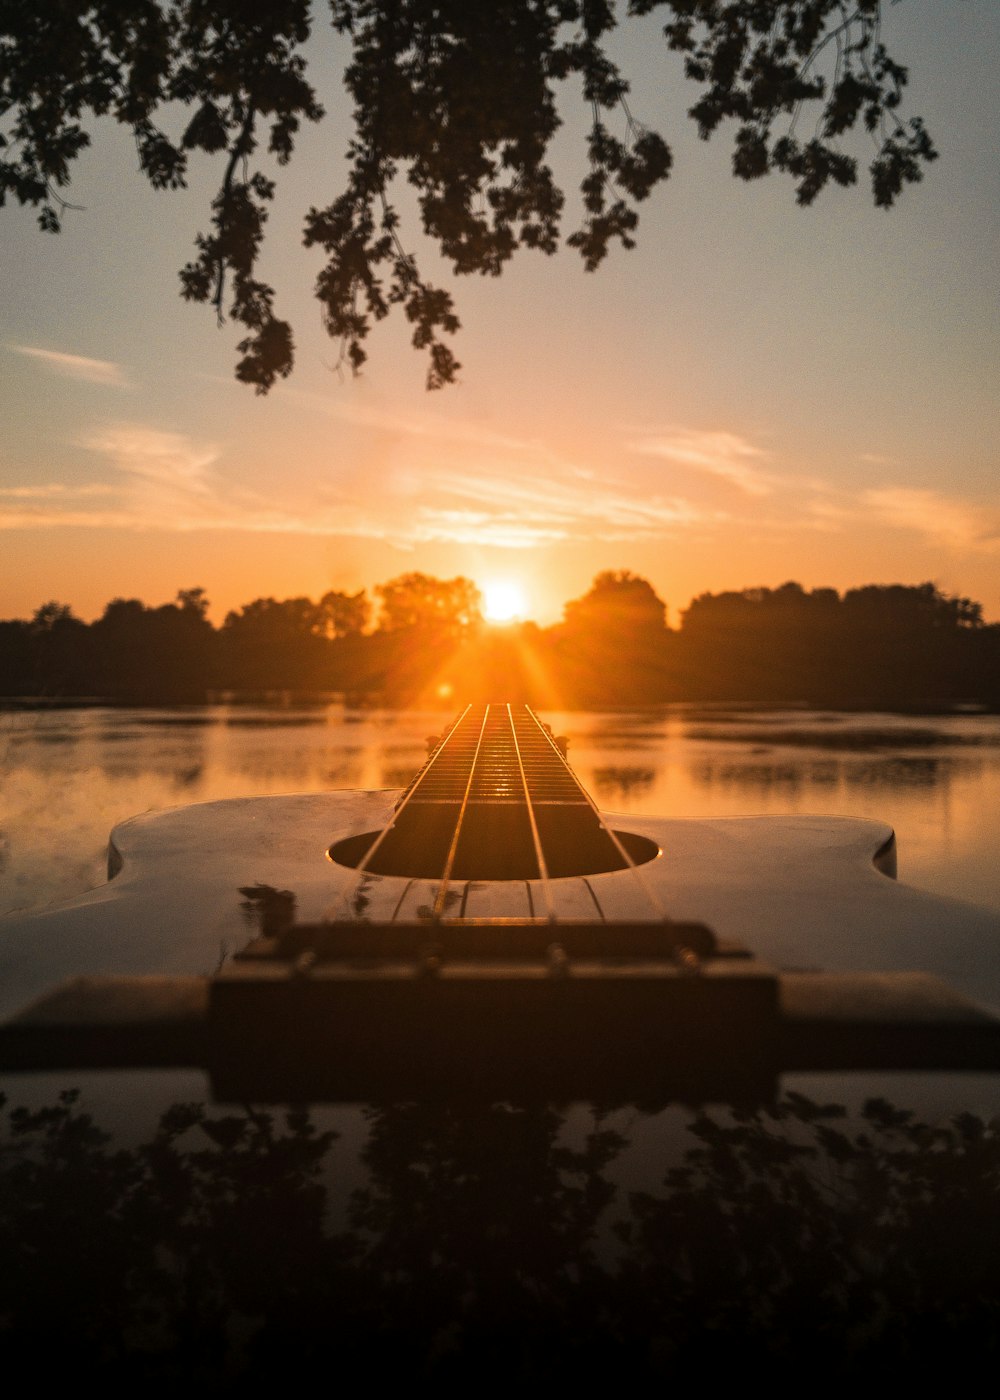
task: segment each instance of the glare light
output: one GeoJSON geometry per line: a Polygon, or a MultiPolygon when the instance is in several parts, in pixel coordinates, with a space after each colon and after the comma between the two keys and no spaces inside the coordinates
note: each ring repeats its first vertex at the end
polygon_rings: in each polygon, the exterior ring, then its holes
{"type": "Polygon", "coordinates": [[[522,588],[515,582],[508,580],[496,580],[484,585],[484,610],[487,620],[498,623],[509,622],[523,617],[526,609],[526,599],[522,588]]]}

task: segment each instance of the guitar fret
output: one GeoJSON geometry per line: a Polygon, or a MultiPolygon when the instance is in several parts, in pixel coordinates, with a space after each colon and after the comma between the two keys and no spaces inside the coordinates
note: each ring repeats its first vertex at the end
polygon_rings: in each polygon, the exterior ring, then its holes
{"type": "MultiPolygon", "coordinates": [[[[549,918],[554,917],[549,879],[635,869],[636,860],[647,860],[657,853],[654,845],[629,836],[625,843],[606,824],[547,729],[528,707],[493,704],[467,707],[436,746],[395,805],[394,813],[381,832],[349,839],[342,854],[359,872],[437,882],[433,916],[440,921],[455,895],[448,890],[453,881],[536,881],[549,918]]],[[[658,916],[658,906],[646,893],[641,879],[636,889],[658,916]]]]}
{"type": "Polygon", "coordinates": [[[409,802],[421,806],[431,803],[495,804],[513,802],[525,808],[529,804],[590,805],[579,784],[539,729],[538,722],[526,712],[509,712],[505,706],[490,706],[484,716],[482,708],[469,709],[450,735],[443,752],[437,751],[408,788],[409,802]],[[469,782],[472,761],[476,763],[469,782]]]}

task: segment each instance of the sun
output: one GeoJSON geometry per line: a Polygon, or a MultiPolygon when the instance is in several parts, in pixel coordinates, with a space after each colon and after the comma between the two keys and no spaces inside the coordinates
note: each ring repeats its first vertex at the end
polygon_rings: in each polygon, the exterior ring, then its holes
{"type": "Polygon", "coordinates": [[[523,619],[527,605],[524,590],[517,582],[508,579],[486,582],[483,589],[484,599],[484,615],[490,623],[507,623],[523,619]]]}

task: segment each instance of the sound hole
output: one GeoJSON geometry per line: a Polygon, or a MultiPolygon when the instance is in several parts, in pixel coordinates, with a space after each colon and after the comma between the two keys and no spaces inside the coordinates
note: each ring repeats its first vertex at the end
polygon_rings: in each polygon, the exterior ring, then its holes
{"type": "MultiPolygon", "coordinates": [[[[500,805],[483,809],[462,830],[451,875],[454,880],[532,880],[540,874],[525,808],[500,805]]],[[[619,850],[592,812],[573,813],[570,821],[565,811],[548,813],[543,807],[536,812],[541,843],[551,878],[593,875],[628,868],[619,850]]],[[[422,809],[420,830],[392,828],[365,868],[372,873],[409,878],[438,879],[444,870],[455,825],[454,812],[447,803],[438,811],[422,809]]],[[[342,839],[328,849],[328,858],[340,865],[355,869],[365,858],[380,832],[372,831],[342,839]]],[[[632,863],[638,866],[654,859],[660,852],[656,842],[630,831],[614,832],[632,863]]]]}

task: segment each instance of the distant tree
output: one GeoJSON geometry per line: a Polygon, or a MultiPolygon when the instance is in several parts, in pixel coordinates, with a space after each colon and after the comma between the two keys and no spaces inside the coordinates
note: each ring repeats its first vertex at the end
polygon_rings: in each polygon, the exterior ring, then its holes
{"type": "Polygon", "coordinates": [[[271,597],[259,598],[226,615],[220,635],[220,676],[225,688],[241,690],[280,690],[313,687],[324,688],[323,664],[327,655],[326,641],[321,632],[321,622],[317,605],[306,596],[280,600],[271,597]]]}
{"type": "MultiPolygon", "coordinates": [[[[460,326],[449,293],[427,281],[405,245],[395,187],[401,173],[415,189],[423,229],[457,273],[499,274],[520,246],[552,254],[558,245],[565,195],[547,160],[558,127],[557,86],[578,81],[589,120],[581,221],[566,239],[592,271],[615,242],[633,247],[640,204],[670,172],[673,156],[662,137],[636,120],[627,103],[629,84],[607,51],[615,27],[656,11],[663,18],[666,47],[682,57],[684,76],[702,89],[689,113],[705,139],[727,122],[736,125],[732,172],[747,181],[777,169],[793,177],[799,204],[810,204],[829,181],[848,186],[857,180],[857,160],[841,148],[842,138],[860,124],[875,144],[870,173],[875,203],[887,207],[936,154],[921,121],[899,116],[907,71],[889,55],[880,38],[881,0],[630,0],[626,8],[600,0],[329,0],[332,25],[351,48],[344,79],[354,102],[353,129],[343,135],[349,163],[345,190],[337,196],[322,188],[305,219],[305,242],[328,256],[315,285],[327,329],[354,371],[364,363],[370,326],[400,305],[413,327],[413,345],[429,353],[428,388],[452,382],[459,366],[444,339],[460,326]]],[[[72,163],[90,144],[95,117],[110,116],[134,134],[140,170],[159,191],[185,186],[194,154],[218,158],[222,174],[207,233],[198,233],[196,258],[181,271],[182,295],[244,326],[236,377],[264,393],[293,367],[292,327],[274,313],[274,290],[256,274],[274,184],[273,167],[288,163],[302,122],[319,122],[325,113],[307,76],[314,7],[306,0],[238,4],[233,0],[63,0],[36,5],[9,0],[0,7],[0,195],[38,208],[41,228],[59,230],[72,163]]]]}
{"type": "Polygon", "coordinates": [[[261,637],[315,636],[318,630],[317,605],[306,596],[280,600],[269,597],[258,598],[227,614],[223,624],[225,629],[252,632],[261,637]]]}
{"type": "Polygon", "coordinates": [[[37,695],[85,695],[92,689],[89,683],[89,636],[86,624],[74,615],[68,605],[51,600],[36,610],[25,630],[26,646],[22,654],[27,667],[22,679],[26,682],[22,692],[37,695]]]}
{"type": "Polygon", "coordinates": [[[989,645],[973,645],[983,627],[981,606],[968,599],[947,597],[932,582],[918,585],[868,585],[846,591],[842,599],[833,589],[817,589],[808,594],[795,582],[776,589],[760,588],[698,596],[683,614],[679,651],[687,690],[697,697],[810,701],[838,705],[918,707],[984,696],[991,690],[982,663],[989,645]]]}
{"type": "Polygon", "coordinates": [[[944,595],[932,581],[917,586],[871,585],[845,592],[842,606],[846,630],[852,639],[853,667],[868,678],[868,697],[875,703],[904,704],[945,703],[977,697],[988,677],[977,675],[975,636],[983,625],[981,606],[968,599],[944,595]]]}
{"type": "Polygon", "coordinates": [[[567,693],[576,704],[587,705],[640,703],[667,698],[670,690],[665,668],[667,647],[666,606],[646,579],[625,570],[599,572],[586,595],[565,604],[563,624],[553,630],[558,669],[567,693]]]}
{"type": "Polygon", "coordinates": [[[1,620],[0,625],[0,697],[19,697],[38,693],[32,679],[33,672],[28,624],[22,620],[1,620]]]}
{"type": "Polygon", "coordinates": [[[917,586],[893,585],[870,585],[849,590],[844,595],[844,608],[858,623],[879,625],[895,629],[956,629],[977,628],[983,625],[982,606],[966,598],[945,596],[934,583],[926,582],[917,586]]]}
{"type": "Polygon", "coordinates": [[[462,576],[444,580],[418,572],[409,572],[376,587],[380,605],[377,630],[370,639],[369,653],[377,680],[376,686],[396,703],[422,705],[465,694],[463,677],[469,675],[469,645],[478,634],[482,618],[482,597],[474,582],[462,576]]]}
{"type": "Polygon", "coordinates": [[[62,627],[80,621],[75,619],[70,606],[51,601],[37,608],[31,619],[31,629],[36,635],[52,633],[62,627]]]}
{"type": "Polygon", "coordinates": [[[196,614],[200,618],[206,618],[210,604],[205,589],[201,587],[196,587],[191,589],[179,590],[176,599],[176,606],[185,611],[196,614]]]}
{"type": "Polygon", "coordinates": [[[103,614],[91,628],[98,693],[134,703],[203,701],[212,677],[214,631],[206,616],[208,604],[202,588],[180,591],[176,602],[149,609],[138,599],[115,599],[108,603],[103,614]]]}
{"type": "Polygon", "coordinates": [[[353,595],[332,591],[323,595],[318,605],[315,629],[326,638],[337,639],[360,635],[369,624],[371,613],[371,605],[365,591],[361,590],[353,595]]]}
{"type": "Polygon", "coordinates": [[[380,601],[379,630],[386,632],[398,632],[405,629],[417,629],[452,636],[482,621],[482,594],[472,581],[462,576],[444,580],[418,572],[409,572],[375,588],[380,601]]]}
{"type": "Polygon", "coordinates": [[[604,571],[596,575],[587,594],[566,604],[564,611],[565,627],[569,633],[599,633],[609,639],[616,635],[623,641],[648,637],[662,633],[666,626],[666,607],[647,580],[626,570],[618,571],[604,571]]]}
{"type": "Polygon", "coordinates": [[[364,590],[352,595],[330,591],[317,603],[305,596],[287,599],[259,598],[226,616],[220,636],[222,680],[227,688],[263,690],[281,689],[334,690],[345,678],[340,674],[342,662],[333,643],[359,637],[368,621],[371,607],[364,590]]]}

